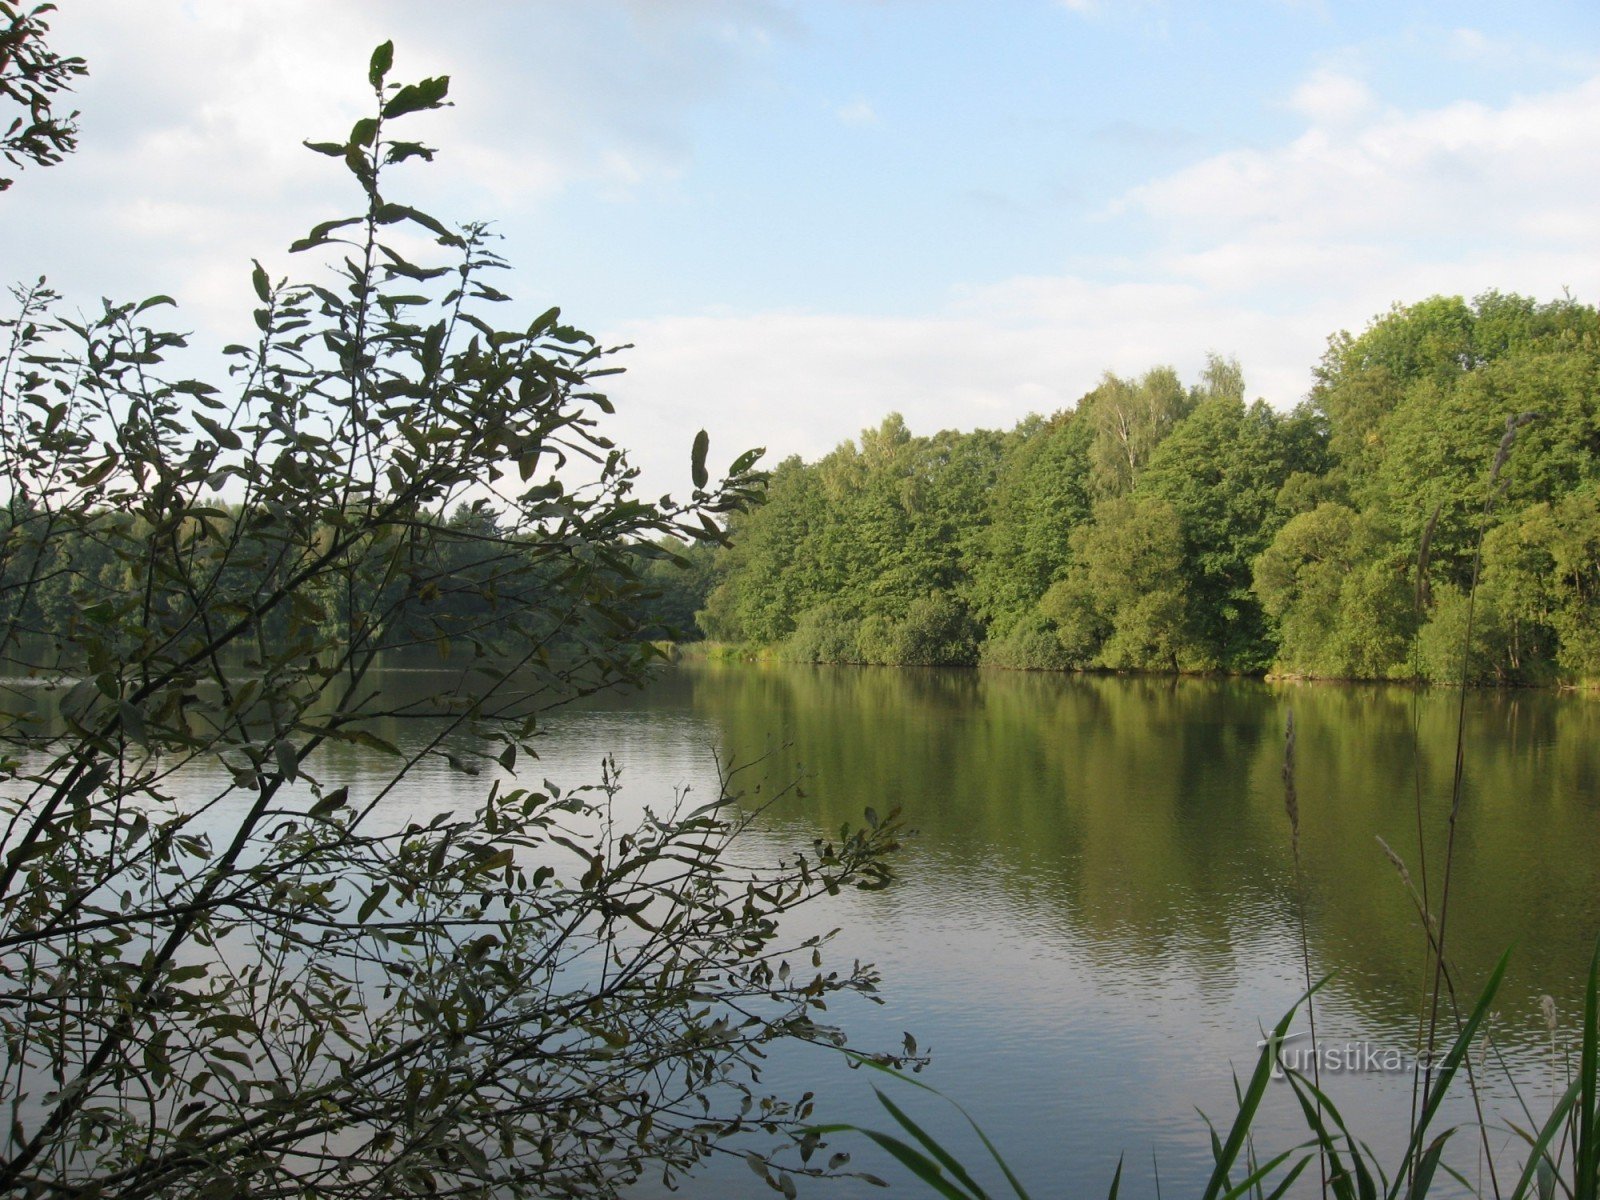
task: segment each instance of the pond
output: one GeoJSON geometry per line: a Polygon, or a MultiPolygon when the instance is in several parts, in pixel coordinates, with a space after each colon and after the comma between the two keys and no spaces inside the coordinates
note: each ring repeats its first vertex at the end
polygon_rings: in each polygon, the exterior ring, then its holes
{"type": "MultiPolygon", "coordinates": [[[[958,1102],[989,1132],[1035,1195],[1103,1195],[1124,1154],[1123,1196],[1198,1196],[1210,1171],[1206,1115],[1225,1130],[1234,1110],[1233,1078],[1254,1068],[1258,1040],[1303,992],[1302,917],[1314,976],[1330,975],[1316,1008],[1325,1084],[1356,1132],[1392,1165],[1406,1130],[1426,971],[1422,928],[1405,883],[1378,838],[1403,858],[1413,882],[1440,889],[1460,694],[1451,690],[975,671],[686,663],[664,670],[643,690],[596,696],[548,717],[538,763],[520,765],[518,784],[597,782],[603,756],[616,757],[628,808],[663,807],[684,787],[709,800],[727,763],[751,797],[782,792],[744,851],[745,859],[789,853],[874,809],[913,828],[887,891],[846,893],[796,916],[788,927],[795,939],[836,929],[829,965],[864,959],[882,970],[881,1006],[856,998],[830,1012],[859,1050],[899,1049],[908,1031],[933,1058],[919,1078],[958,1102]],[[1297,873],[1284,797],[1285,728],[1293,712],[1302,869],[1297,873]],[[1427,863],[1418,849],[1419,796],[1427,863]]],[[[1542,1121],[1567,1067],[1558,1058],[1579,1021],[1581,985],[1600,927],[1600,707],[1580,694],[1474,691],[1465,698],[1465,786],[1456,841],[1448,940],[1464,999],[1475,996],[1502,951],[1514,951],[1479,1074],[1496,1154],[1520,1165],[1507,1124],[1542,1121]],[[1539,1000],[1554,997],[1560,1028],[1553,1047],[1539,1000]]],[[[817,1119],[892,1127],[870,1092],[876,1082],[975,1165],[984,1151],[952,1107],[820,1048],[796,1047],[774,1055],[764,1082],[784,1095],[815,1091],[817,1119]]],[[[396,823],[477,803],[491,780],[458,773],[430,757],[384,802],[396,823]]],[[[318,755],[317,774],[362,795],[387,781],[391,761],[355,745],[318,755]]],[[[1273,1083],[1256,1131],[1260,1155],[1303,1141],[1306,1129],[1287,1083],[1273,1083]]],[[[685,1185],[687,1194],[711,1198],[766,1194],[740,1158],[728,1157],[685,1185]]],[[[1491,1189],[1475,1132],[1463,1130],[1448,1161],[1486,1194],[1491,1189]]],[[[856,1166],[901,1183],[908,1178],[859,1136],[836,1138],[856,1166]]],[[[429,672],[389,670],[374,678],[397,697],[435,687],[429,672]]],[[[860,1180],[805,1185],[805,1194],[843,1198],[884,1195],[860,1180]]],[[[429,735],[421,723],[397,724],[383,735],[410,748],[429,735]]],[[[208,795],[215,781],[195,768],[173,794],[208,795]]],[[[1458,1088],[1441,1122],[1472,1121],[1466,1088],[1458,1088]]],[[[639,1197],[667,1194],[646,1182],[639,1197]]]]}
{"type": "MultiPolygon", "coordinates": [[[[804,781],[772,814],[761,837],[776,852],[897,805],[913,829],[890,890],[844,896],[808,917],[817,930],[840,927],[832,956],[874,961],[884,973],[883,1003],[838,1014],[860,1049],[896,1048],[907,1030],[934,1056],[920,1078],[961,1103],[994,1138],[1034,1194],[1104,1194],[1121,1153],[1127,1156],[1123,1195],[1198,1194],[1209,1171],[1209,1135],[1198,1109],[1225,1129],[1234,1109],[1232,1073],[1249,1076],[1259,1040],[1302,992],[1301,912],[1315,976],[1330,975],[1316,1011],[1326,1086],[1356,1133],[1392,1164],[1407,1128],[1425,972],[1423,930],[1404,881],[1378,839],[1394,849],[1420,887],[1417,816],[1420,795],[1431,894],[1440,888],[1460,693],[1448,690],[968,671],[682,664],[634,695],[601,697],[554,720],[545,769],[576,781],[614,752],[633,798],[659,802],[675,787],[715,788],[715,760],[755,761],[768,787],[804,781]],[[1302,871],[1297,882],[1282,780],[1286,720],[1294,713],[1302,871]]],[[[1565,1040],[1581,1015],[1581,987],[1600,924],[1600,706],[1581,696],[1536,692],[1472,692],[1467,695],[1465,779],[1446,936],[1468,1006],[1502,952],[1514,951],[1493,1015],[1491,1061],[1479,1068],[1496,1150],[1521,1165],[1504,1122],[1544,1118],[1558,1073],[1539,997],[1553,995],[1565,1040]]],[[[814,1088],[821,1118],[893,1127],[871,1098],[869,1080],[820,1051],[782,1056],[768,1080],[814,1088]]],[[[903,1085],[895,1097],[975,1162],[984,1154],[954,1111],[903,1085]]],[[[1286,1148],[1305,1135],[1287,1084],[1271,1086],[1257,1149],[1286,1148]]],[[[745,1195],[760,1184],[735,1162],[691,1186],[695,1195],[745,1195]]],[[[1465,1130],[1453,1147],[1455,1168],[1490,1189],[1475,1132],[1465,1130]]],[[[825,1196],[883,1195],[849,1183],[814,1189],[825,1196]]],[[[855,1163],[900,1179],[860,1143],[855,1163]]],[[[1472,1121],[1463,1087],[1444,1122],[1472,1121]]]]}

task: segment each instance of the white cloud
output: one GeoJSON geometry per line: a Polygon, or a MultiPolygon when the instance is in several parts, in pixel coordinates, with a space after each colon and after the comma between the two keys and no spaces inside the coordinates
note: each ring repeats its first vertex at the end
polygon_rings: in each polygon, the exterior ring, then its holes
{"type": "MultiPolygon", "coordinates": [[[[917,428],[999,426],[1071,403],[1108,368],[1131,373],[1165,361],[1192,375],[1209,349],[1240,357],[1254,392],[1284,406],[1299,399],[1328,332],[1360,323],[1395,300],[1497,287],[1552,297],[1566,284],[1585,300],[1600,298],[1600,234],[1592,199],[1600,190],[1600,78],[1493,106],[1466,102],[1410,112],[1386,104],[1356,77],[1325,69],[1306,77],[1291,99],[1306,125],[1282,144],[1234,149],[1131,188],[1101,217],[1148,248],[1136,258],[983,283],[932,297],[920,315],[772,312],[667,315],[619,324],[610,338],[637,343],[619,383],[618,442],[643,448],[653,487],[681,486],[693,429],[712,429],[723,462],[750,444],[813,454],[896,408],[917,428]]],[[[185,303],[184,319],[230,331],[249,307],[247,261],[349,206],[340,166],[300,149],[300,138],[340,134],[366,105],[361,68],[373,43],[394,36],[400,77],[449,72],[459,107],[449,115],[440,170],[421,173],[424,206],[436,199],[442,212],[525,218],[543,202],[580,182],[605,199],[651,198],[693,169],[692,115],[792,32],[789,11],[764,0],[714,0],[598,6],[500,1],[447,7],[418,0],[243,0],[198,6],[189,0],[84,0],[57,15],[58,46],[90,58],[83,150],[59,167],[27,174],[7,199],[7,274],[22,278],[48,270],[61,290],[80,297],[171,292],[185,303]]],[[[841,121],[873,115],[861,99],[836,112],[841,121]]],[[[1481,52],[1473,37],[1459,36],[1456,53],[1481,52]]],[[[1077,11],[1104,11],[1091,0],[1062,0],[1077,11]]]]}
{"type": "MultiPolygon", "coordinates": [[[[949,296],[921,318],[789,313],[661,318],[618,331],[638,346],[616,391],[626,400],[624,444],[645,446],[649,478],[681,484],[692,424],[712,427],[729,455],[754,443],[811,456],[898,408],[917,431],[1008,425],[1029,411],[1050,411],[1073,403],[1107,368],[1130,374],[1166,362],[1192,378],[1210,349],[1241,358],[1252,393],[1285,408],[1303,397],[1329,333],[1360,325],[1392,304],[1442,292],[1472,296],[1491,287],[1553,298],[1566,286],[1590,303],[1600,298],[1600,227],[1593,219],[1593,196],[1600,192],[1600,77],[1570,88],[1521,97],[1499,108],[1464,102],[1412,113],[1383,108],[1347,88],[1342,104],[1305,104],[1311,127],[1277,147],[1226,152],[1130,190],[1107,217],[1146,225],[1150,251],[1137,260],[1064,275],[1014,278],[949,296]]],[[[1306,81],[1325,100],[1341,90],[1321,75],[1306,81]]]]}
{"type": "Polygon", "coordinates": [[[439,168],[408,177],[408,199],[453,218],[492,212],[511,222],[574,184],[594,185],[606,200],[625,200],[653,186],[671,186],[692,156],[684,118],[758,58],[790,18],[766,0],[697,0],[680,4],[618,4],[581,12],[550,0],[443,6],[418,0],[236,0],[198,5],[188,0],[82,0],[54,16],[53,45],[88,58],[90,73],[73,104],[84,111],[81,150],[59,167],[30,173],[6,198],[8,227],[30,233],[6,255],[11,276],[48,274],[70,295],[174,293],[203,328],[230,329],[248,306],[248,263],[256,255],[278,270],[287,260],[271,255],[319,220],[342,214],[359,198],[339,163],[307,153],[301,140],[339,139],[373,104],[364,69],[373,46],[386,39],[396,42],[395,80],[449,73],[454,111],[409,118],[408,133],[442,147],[439,168]]]}
{"type": "Polygon", "coordinates": [[[1342,124],[1353,121],[1369,113],[1375,105],[1375,99],[1365,83],[1351,75],[1327,68],[1315,72],[1297,87],[1290,99],[1290,106],[1315,124],[1342,124]]]}
{"type": "Polygon", "coordinates": [[[1326,250],[1371,240],[1406,258],[1423,253],[1451,259],[1485,246],[1515,244],[1588,253],[1600,246],[1600,229],[1592,221],[1592,196],[1600,181],[1600,77],[1569,89],[1519,98],[1499,109],[1468,101],[1416,113],[1388,112],[1338,130],[1315,127],[1281,147],[1224,153],[1129,192],[1120,209],[1144,214],[1177,240],[1208,245],[1234,241],[1299,245],[1326,250]],[[1568,239],[1586,224],[1592,231],[1574,246],[1568,239]]]}
{"type": "Polygon", "coordinates": [[[741,316],[669,317],[633,323],[611,335],[636,346],[624,359],[629,372],[614,382],[622,444],[632,446],[654,490],[685,489],[690,438],[700,424],[715,432],[714,463],[756,444],[771,447],[773,461],[793,452],[812,458],[893,410],[903,411],[915,432],[929,433],[941,428],[1008,427],[1030,412],[1048,413],[1072,405],[1108,369],[1135,374],[1159,363],[1173,363],[1187,377],[1196,377],[1209,350],[1242,355],[1253,392],[1291,398],[1302,392],[1328,327],[1329,313],[1273,314],[1234,304],[1220,304],[1198,285],[1179,283],[1106,284],[1078,277],[1037,277],[1012,280],[966,293],[924,318],[893,318],[810,313],[769,313],[741,316]]]}

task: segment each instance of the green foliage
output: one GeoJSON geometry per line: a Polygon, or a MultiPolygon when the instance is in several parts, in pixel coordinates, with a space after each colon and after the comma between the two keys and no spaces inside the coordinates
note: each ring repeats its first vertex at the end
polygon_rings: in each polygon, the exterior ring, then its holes
{"type": "Polygon", "coordinates": [[[70,320],[45,285],[20,290],[0,362],[0,469],[6,484],[0,543],[0,646],[11,669],[54,684],[52,706],[0,717],[0,1032],[7,1046],[0,1193],[115,1196],[612,1195],[646,1170],[672,1177],[740,1126],[780,1135],[809,1113],[751,1083],[773,1040],[839,1041],[821,1014],[836,992],[873,990],[871,970],[823,971],[821,939],[781,941],[781,913],[846,886],[883,887],[895,826],[876,820],[767,866],[723,854],[760,808],[740,806],[731,775],[722,794],[621,822],[614,766],[592,790],[535,784],[540,713],[582,693],[638,679],[652,654],[642,613],[664,593],[653,573],[668,555],[696,559],[760,488],[747,453],[713,486],[704,434],[693,444],[694,494],[686,503],[640,501],[626,458],[601,431],[608,352],[552,310],[506,327],[490,322],[499,259],[481,225],[455,230],[389,196],[394,166],[432,151],[393,132],[408,114],[444,105],[449,81],[390,84],[390,46],[372,57],[373,110],[341,141],[312,144],[355,180],[361,207],[296,243],[332,268],[301,284],[253,273],[256,328],[223,384],[174,377],[166,361],[185,339],[157,323],[165,296],[70,320]],[[417,768],[434,766],[486,778],[475,808],[408,820],[385,800],[417,768]],[[373,683],[382,662],[422,650],[454,666],[421,695],[398,702],[373,683]],[[355,781],[337,777],[353,749],[393,765],[355,781]]]}
{"type": "Polygon", "coordinates": [[[843,611],[838,605],[826,602],[808,610],[799,617],[795,631],[784,645],[784,657],[791,661],[811,663],[858,663],[864,661],[859,642],[860,622],[843,611]]]}
{"type": "Polygon", "coordinates": [[[1074,633],[1072,642],[1062,637],[1072,658],[1090,657],[1112,668],[1178,669],[1190,646],[1181,563],[1184,536],[1178,510],[1162,499],[1122,497],[1103,501],[1096,506],[1092,523],[1080,527],[1071,538],[1075,562],[1063,588],[1054,590],[1044,611],[1074,633]],[[1094,646],[1090,630],[1104,629],[1104,639],[1094,646]]]}
{"type": "Polygon", "coordinates": [[[1434,590],[1432,609],[1417,635],[1417,658],[1421,676],[1436,683],[1457,684],[1464,680],[1472,685],[1499,682],[1503,670],[1499,652],[1507,639],[1502,618],[1496,607],[1482,594],[1471,607],[1471,639],[1468,643],[1469,602],[1465,593],[1450,583],[1434,590]]]}
{"type": "MultiPolygon", "coordinates": [[[[56,164],[77,148],[77,112],[61,115],[52,107],[58,93],[70,90],[73,80],[88,73],[83,58],[59,55],[45,43],[50,29],[47,18],[57,7],[52,2],[30,6],[0,0],[0,155],[13,166],[28,164],[43,166],[56,164]]],[[[0,192],[9,188],[15,180],[0,177],[0,192]]]]}
{"type": "Polygon", "coordinates": [[[972,605],[980,620],[987,625],[990,638],[1003,637],[1014,624],[1025,619],[1070,562],[1069,539],[1073,530],[1089,518],[1092,506],[1089,494],[1089,448],[1094,433],[1090,421],[1075,411],[1055,415],[1050,421],[1026,421],[1005,437],[992,491],[968,509],[967,523],[978,526],[984,534],[969,553],[972,605]]]}
{"type": "MultiPolygon", "coordinates": [[[[1181,422],[1195,404],[1196,396],[1184,388],[1172,368],[1162,367],[1152,369],[1137,381],[1124,380],[1108,372],[1099,386],[1080,401],[1079,409],[1095,429],[1089,449],[1091,491],[1100,499],[1124,495],[1132,489],[1160,443],[1181,422]]],[[[1220,377],[1224,387],[1231,381],[1220,377]]]]}
{"type": "Polygon", "coordinates": [[[1178,568],[1183,580],[1186,631],[1194,664],[1236,671],[1261,671],[1271,664],[1272,652],[1261,607],[1252,590],[1252,564],[1281,527],[1283,515],[1277,500],[1290,475],[1320,466],[1320,439],[1301,413],[1288,421],[1278,418],[1260,402],[1247,409],[1240,397],[1223,394],[1203,401],[1156,451],[1135,493],[1172,504],[1182,529],[1182,550],[1178,568]]]}
{"type": "Polygon", "coordinates": [[[1600,544],[1589,531],[1600,458],[1600,313],[1567,299],[1547,304],[1491,291],[1471,302],[1440,296],[1381,315],[1363,333],[1332,338],[1308,402],[1285,414],[1246,400],[1239,364],[1212,357],[1197,384],[1186,388],[1168,367],[1129,380],[1109,374],[1071,410],[1024,420],[1011,430],[916,437],[896,414],[812,465],[793,458],[778,468],[766,506],[736,519],[737,545],[717,555],[716,585],[698,619],[709,637],[773,647],[805,661],[981,663],[1026,669],[1101,668],[1392,678],[1441,672],[1454,611],[1418,610],[1416,565],[1425,530],[1430,544],[1423,596],[1448,607],[1468,584],[1496,447],[1509,417],[1531,413],[1495,478],[1500,492],[1488,511],[1482,575],[1488,614],[1475,679],[1505,683],[1600,678],[1600,613],[1594,611],[1600,544]],[[951,637],[913,635],[913,606],[933,596],[947,599],[966,626],[951,637]]]}

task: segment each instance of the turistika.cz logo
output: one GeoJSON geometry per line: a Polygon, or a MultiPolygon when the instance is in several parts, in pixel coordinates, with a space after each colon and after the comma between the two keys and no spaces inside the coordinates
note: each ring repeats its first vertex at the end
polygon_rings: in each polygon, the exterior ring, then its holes
{"type": "Polygon", "coordinates": [[[1415,1069],[1416,1061],[1399,1048],[1358,1041],[1326,1041],[1312,1043],[1307,1032],[1296,1032],[1277,1039],[1269,1037],[1255,1042],[1258,1049],[1277,1043],[1270,1076],[1282,1080],[1289,1071],[1309,1077],[1316,1072],[1332,1074],[1376,1074],[1409,1073],[1415,1069]]]}

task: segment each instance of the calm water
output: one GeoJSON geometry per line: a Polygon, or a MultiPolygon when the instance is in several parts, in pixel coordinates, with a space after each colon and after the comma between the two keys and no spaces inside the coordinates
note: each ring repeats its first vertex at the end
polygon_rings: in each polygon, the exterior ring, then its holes
{"type": "MultiPolygon", "coordinates": [[[[546,766],[577,778],[613,751],[636,798],[662,798],[675,786],[714,787],[713,755],[767,759],[762,769],[776,783],[803,776],[806,796],[786,803],[764,835],[774,848],[799,845],[872,807],[900,807],[916,829],[889,892],[849,896],[808,918],[818,928],[842,927],[834,955],[868,958],[884,970],[886,1005],[843,1014],[858,1047],[895,1047],[906,1029],[935,1055],[924,1079],[960,1101],[997,1140],[1036,1194],[1104,1194],[1120,1152],[1129,1156],[1124,1195],[1174,1195],[1197,1194],[1207,1173],[1208,1135],[1197,1108],[1224,1125],[1232,1113],[1231,1072],[1253,1068],[1256,1038],[1292,1004],[1302,987],[1295,883],[1281,779],[1285,717],[1295,713],[1307,924],[1315,973],[1335,973],[1318,1009],[1321,1040],[1409,1052],[1415,1043],[1424,944],[1412,901],[1375,838],[1382,836],[1418,872],[1414,791],[1421,786],[1435,872],[1442,861],[1457,695],[1365,687],[1071,677],[996,672],[740,666],[680,666],[642,692],[564,715],[555,725],[546,766]]],[[[1503,949],[1515,947],[1493,1034],[1506,1067],[1488,1072],[1487,1091],[1503,1113],[1526,1125],[1506,1076],[1515,1078],[1537,1119],[1547,1111],[1553,1075],[1539,995],[1554,995],[1566,1029],[1577,1021],[1582,975],[1600,927],[1600,704],[1571,695],[1470,694],[1467,779],[1449,932],[1453,955],[1473,995],[1503,949]]],[[[1410,1108],[1410,1074],[1335,1072],[1324,1080],[1356,1132],[1379,1149],[1397,1148],[1410,1108]]],[[[887,1124],[861,1077],[820,1053],[782,1059],[772,1077],[816,1088],[823,1119],[887,1124]]],[[[1286,1147],[1304,1131],[1286,1084],[1272,1086],[1260,1147],[1286,1147]]],[[[963,1147],[960,1118],[909,1088],[898,1098],[963,1147]]],[[[753,1178],[737,1163],[694,1188],[695,1194],[748,1195],[753,1178]]],[[[1453,1161],[1471,1179],[1481,1170],[1471,1136],[1462,1138],[1453,1161]]],[[[875,1189],[844,1184],[821,1195],[883,1195],[875,1189]]],[[[893,1177],[870,1152],[855,1161],[893,1177]]]]}
{"type": "MultiPolygon", "coordinates": [[[[840,928],[829,958],[873,960],[884,972],[884,1005],[854,1003],[834,1012],[859,1049],[897,1049],[906,1030],[934,1055],[922,1078],[961,1102],[993,1136],[1035,1195],[1104,1194],[1120,1153],[1127,1156],[1123,1195],[1171,1197],[1197,1195],[1207,1173],[1208,1136],[1198,1108],[1225,1127],[1233,1108],[1231,1073],[1252,1070],[1258,1039],[1302,989],[1295,876],[1281,786],[1285,718],[1296,717],[1306,920],[1315,973],[1333,973],[1317,1013],[1322,1042],[1411,1051],[1423,978],[1421,929],[1402,882],[1375,839],[1380,835],[1419,872],[1413,795],[1421,788],[1435,872],[1442,858],[1457,696],[1378,688],[1073,677],[1002,672],[686,665],[665,672],[643,692],[599,698],[552,717],[537,772],[566,787],[598,780],[602,755],[617,756],[629,805],[662,805],[680,788],[715,795],[718,758],[753,764],[745,786],[804,785],[776,808],[746,856],[798,849],[873,805],[881,814],[898,805],[914,829],[889,891],[843,895],[793,922],[795,936],[840,928]]],[[[1504,948],[1516,950],[1493,1028],[1503,1067],[1485,1072],[1492,1105],[1525,1125],[1507,1076],[1542,1120],[1555,1079],[1538,997],[1553,994],[1566,1030],[1577,1022],[1581,976],[1600,929],[1600,703],[1571,695],[1470,694],[1466,789],[1449,930],[1452,953],[1472,994],[1504,948]]],[[[803,1048],[775,1057],[766,1081],[780,1093],[817,1092],[819,1118],[888,1126],[863,1077],[830,1053],[803,1048]]],[[[1410,1074],[1337,1072],[1323,1078],[1357,1133],[1393,1160],[1410,1108],[1410,1074]]],[[[490,780],[460,776],[441,762],[422,766],[393,801],[396,820],[478,800],[490,780]]],[[[903,1087],[896,1097],[975,1161],[983,1154],[955,1112],[903,1087]]],[[[1304,1133],[1286,1084],[1272,1085],[1258,1149],[1285,1148],[1304,1133]]],[[[715,1165],[685,1190],[696,1197],[767,1194],[741,1160],[715,1165]]],[[[383,778],[388,763],[346,746],[323,759],[318,774],[362,788],[383,778]]],[[[843,1140],[858,1166],[903,1180],[863,1139],[843,1140]]],[[[884,1194],[863,1184],[807,1185],[804,1193],[838,1198],[884,1194]]],[[[1459,1137],[1453,1163],[1471,1179],[1481,1170],[1472,1136],[1459,1137]]],[[[424,673],[393,673],[388,688],[424,688],[424,673]]],[[[414,743],[425,731],[395,727],[384,736],[414,743]]],[[[1471,1119],[1464,1102],[1447,1119],[1471,1119]]]]}

